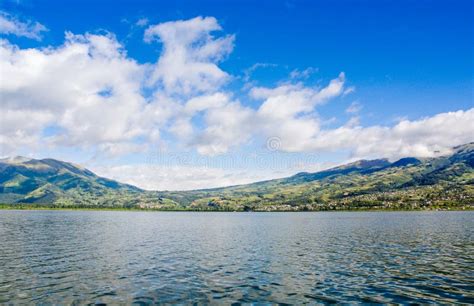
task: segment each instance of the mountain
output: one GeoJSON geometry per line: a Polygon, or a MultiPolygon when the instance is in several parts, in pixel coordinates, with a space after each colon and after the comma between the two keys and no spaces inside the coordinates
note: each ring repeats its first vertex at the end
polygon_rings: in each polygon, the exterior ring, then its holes
{"type": "Polygon", "coordinates": [[[48,204],[53,203],[67,202],[72,203],[86,198],[90,199],[104,197],[108,195],[136,193],[142,192],[139,188],[97,176],[93,172],[74,164],[51,159],[43,159],[39,160],[22,157],[13,157],[15,158],[0,159],[0,202],[9,203],[21,202],[22,203],[44,203],[48,204]]]}
{"type": "Polygon", "coordinates": [[[474,203],[474,142],[454,148],[452,155],[433,158],[420,159],[411,157],[401,159],[392,163],[385,159],[373,160],[363,160],[353,163],[314,173],[299,173],[291,177],[238,186],[185,192],[165,192],[159,193],[161,197],[169,198],[183,206],[197,209],[250,210],[318,210],[364,208],[380,208],[401,209],[449,207],[471,207],[474,203]]]}
{"type": "Polygon", "coordinates": [[[51,159],[36,160],[20,157],[0,160],[0,203],[23,205],[43,205],[59,207],[116,207],[153,209],[230,210],[256,210],[260,211],[291,210],[376,209],[398,209],[474,207],[474,142],[462,146],[454,147],[452,155],[433,158],[420,158],[406,157],[392,163],[386,159],[363,160],[315,173],[302,172],[290,177],[236,186],[202,190],[169,192],[147,191],[98,176],[88,170],[76,165],[51,159]]]}

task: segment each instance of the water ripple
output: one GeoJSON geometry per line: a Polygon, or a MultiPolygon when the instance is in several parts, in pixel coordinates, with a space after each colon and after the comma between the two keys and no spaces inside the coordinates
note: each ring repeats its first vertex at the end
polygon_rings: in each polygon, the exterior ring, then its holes
{"type": "Polygon", "coordinates": [[[474,303],[474,270],[473,212],[343,213],[161,213],[113,212],[11,211],[0,211],[0,303],[35,303],[39,304],[112,303],[144,305],[159,303],[278,303],[283,304],[324,303],[474,303]]]}

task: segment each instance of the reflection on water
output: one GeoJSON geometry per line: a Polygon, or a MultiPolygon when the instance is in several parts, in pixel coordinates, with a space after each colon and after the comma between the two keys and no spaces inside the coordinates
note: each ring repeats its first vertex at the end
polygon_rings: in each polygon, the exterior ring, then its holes
{"type": "Polygon", "coordinates": [[[0,302],[66,303],[167,302],[274,302],[278,303],[351,302],[474,302],[474,255],[473,228],[474,212],[402,212],[352,213],[342,212],[320,213],[221,213],[153,212],[78,212],[56,211],[0,211],[0,302]]]}

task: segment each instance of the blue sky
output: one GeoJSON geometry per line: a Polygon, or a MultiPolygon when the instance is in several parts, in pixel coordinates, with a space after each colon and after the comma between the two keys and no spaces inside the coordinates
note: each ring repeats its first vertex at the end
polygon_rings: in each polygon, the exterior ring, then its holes
{"type": "Polygon", "coordinates": [[[153,189],[188,189],[240,183],[288,175],[301,171],[313,171],[359,158],[397,158],[409,155],[428,156],[449,151],[450,146],[474,140],[473,112],[473,1],[296,1],[137,1],[32,1],[4,1],[0,4],[1,16],[0,31],[10,55],[2,57],[2,78],[13,80],[1,89],[3,107],[11,113],[4,112],[0,155],[26,155],[34,157],[54,157],[80,163],[104,175],[153,189]],[[78,65],[60,67],[73,43],[90,49],[87,59],[76,58],[78,65]],[[93,54],[94,37],[108,39],[106,43],[115,46],[120,54],[93,54]],[[21,112],[32,118],[31,128],[8,124],[21,112]],[[80,79],[95,80],[67,88],[61,83],[72,75],[80,79]],[[204,108],[188,113],[192,99],[207,99],[204,108]],[[112,71],[109,75],[93,69],[103,58],[110,61],[103,65],[112,71]],[[97,87],[96,99],[84,103],[85,91],[97,87]],[[186,45],[184,61],[168,50],[186,45]],[[103,78],[114,78],[115,70],[128,76],[108,84],[103,78]],[[181,38],[192,32],[196,34],[196,40],[187,42],[181,38]],[[45,95],[50,90],[53,102],[33,98],[45,95]],[[117,104],[116,111],[122,114],[114,120],[114,108],[100,103],[117,104]],[[132,128],[138,130],[129,134],[116,132],[132,128]],[[36,59],[27,50],[42,52],[36,59]],[[81,60],[90,60],[90,65],[80,66],[81,60]],[[326,88],[331,91],[326,97],[320,93],[326,88]],[[212,51],[202,56],[203,46],[212,51]],[[69,45],[65,44],[65,32],[69,35],[69,45]],[[87,132],[80,132],[82,121],[87,132]],[[34,77],[24,71],[36,71],[34,77]],[[203,81],[198,75],[210,77],[203,81]],[[187,28],[178,31],[183,23],[187,28]]]}

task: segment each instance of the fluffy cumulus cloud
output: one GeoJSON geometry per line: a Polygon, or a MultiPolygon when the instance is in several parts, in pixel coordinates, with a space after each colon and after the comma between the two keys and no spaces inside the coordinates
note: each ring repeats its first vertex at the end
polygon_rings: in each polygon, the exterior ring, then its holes
{"type": "MultiPolygon", "coordinates": [[[[386,157],[394,159],[406,156],[431,157],[442,154],[448,154],[453,146],[474,141],[474,108],[452,112],[438,114],[434,116],[411,121],[403,120],[393,126],[374,126],[364,127],[360,126],[358,117],[353,117],[339,128],[321,129],[321,121],[316,112],[318,106],[336,97],[346,95],[347,90],[353,87],[345,87],[345,76],[342,72],[338,78],[331,80],[327,86],[322,88],[313,88],[305,86],[301,83],[281,85],[273,88],[254,87],[249,93],[252,98],[263,101],[256,110],[241,109],[234,109],[228,113],[233,115],[234,120],[242,119],[239,123],[227,124],[228,120],[225,115],[220,115],[220,119],[210,125],[221,134],[235,136],[231,138],[219,137],[211,137],[217,144],[208,144],[204,153],[212,152],[212,148],[217,147],[219,152],[226,152],[227,148],[253,136],[259,135],[268,140],[277,140],[276,149],[287,152],[312,152],[316,153],[342,150],[349,151],[353,159],[386,157]]],[[[351,114],[357,114],[362,106],[356,101],[346,111],[351,114]]]]}
{"type": "MultiPolygon", "coordinates": [[[[294,71],[288,80],[273,87],[259,87],[250,82],[251,73],[247,72],[243,78],[249,96],[226,89],[225,85],[234,78],[218,65],[233,51],[235,36],[225,34],[214,17],[197,17],[189,20],[172,21],[153,25],[143,21],[141,26],[147,27],[144,36],[145,42],[162,45],[161,52],[156,62],[141,64],[131,58],[112,33],[93,34],[87,33],[80,35],[67,32],[61,46],[37,48],[21,48],[4,39],[0,41],[0,145],[4,155],[17,152],[19,148],[54,147],[78,147],[114,155],[145,151],[161,140],[163,132],[170,136],[169,142],[211,156],[231,152],[235,148],[251,143],[265,144],[267,139],[277,140],[275,148],[287,152],[313,152],[345,150],[351,152],[354,158],[380,157],[427,156],[448,152],[450,147],[474,140],[474,109],[445,113],[412,121],[404,120],[392,126],[360,126],[357,118],[361,109],[360,104],[354,102],[345,112],[355,117],[338,127],[327,129],[318,112],[318,108],[334,99],[354,92],[354,87],[348,86],[343,72],[321,87],[308,85],[308,77],[315,69],[294,71]]],[[[45,29],[41,24],[30,21],[24,22],[3,12],[0,16],[0,32],[38,39],[45,29]]],[[[230,183],[224,179],[225,173],[210,172],[223,182],[230,183]]],[[[131,171],[121,167],[118,171],[131,171]]]]}
{"type": "Polygon", "coordinates": [[[29,20],[23,21],[16,17],[9,14],[5,12],[0,12],[0,33],[2,34],[19,36],[37,40],[41,40],[42,36],[42,32],[49,30],[45,26],[38,22],[34,22],[29,20]]]}
{"type": "MultiPolygon", "coordinates": [[[[1,101],[0,144],[4,152],[14,151],[21,146],[33,147],[42,144],[94,147],[115,155],[143,149],[145,145],[137,143],[145,138],[149,141],[158,139],[159,133],[158,126],[166,113],[166,99],[160,99],[158,93],[154,96],[160,101],[155,103],[147,103],[141,92],[147,66],[138,64],[127,56],[125,51],[112,34],[98,35],[86,34],[81,36],[67,32],[63,46],[38,49],[22,49],[4,40],[0,40],[0,85],[1,101]],[[48,129],[61,132],[53,135],[43,136],[48,129]]],[[[22,24],[8,15],[2,14],[2,32],[19,34],[24,30],[36,35],[27,24],[22,24]]]]}
{"type": "Polygon", "coordinates": [[[195,137],[194,143],[199,153],[205,155],[217,155],[227,153],[230,148],[240,145],[248,141],[254,131],[254,112],[250,108],[242,106],[238,101],[233,101],[221,107],[213,108],[207,111],[205,116],[206,128],[195,137]]]}
{"type": "Polygon", "coordinates": [[[434,116],[412,121],[404,120],[392,127],[375,126],[367,127],[356,126],[352,127],[344,126],[336,129],[321,131],[311,144],[305,149],[314,151],[323,150],[335,150],[346,149],[351,150],[354,159],[372,157],[387,157],[393,159],[408,156],[430,157],[442,154],[448,154],[453,146],[474,141],[474,108],[468,110],[444,113],[438,114],[434,116]]]}
{"type": "Polygon", "coordinates": [[[302,151],[311,143],[318,133],[320,129],[320,122],[315,111],[315,107],[326,102],[331,99],[341,95],[344,89],[345,76],[342,72],[338,78],[331,80],[327,86],[319,89],[306,87],[301,84],[293,85],[283,85],[272,89],[264,88],[254,88],[250,93],[255,99],[265,99],[257,111],[257,122],[259,122],[266,137],[276,137],[281,140],[280,149],[286,151],[295,152],[302,151]]]}
{"type": "Polygon", "coordinates": [[[89,146],[97,145],[107,150],[114,150],[114,145],[126,146],[126,142],[142,137],[150,135],[151,123],[145,124],[142,118],[148,107],[140,93],[141,84],[144,72],[144,68],[128,57],[113,35],[75,35],[67,32],[65,43],[57,48],[31,49],[21,49],[3,40],[0,44],[0,70],[2,71],[0,83],[2,114],[1,134],[0,143],[5,146],[13,146],[20,135],[29,135],[32,141],[39,141],[46,127],[53,127],[62,132],[42,140],[56,145],[89,146]],[[23,114],[23,118],[17,121],[19,114],[23,114]]]}
{"type": "Polygon", "coordinates": [[[234,35],[228,35],[216,38],[211,33],[222,30],[216,19],[212,17],[197,17],[192,19],[168,22],[148,27],[144,38],[146,42],[160,41],[163,45],[163,50],[151,78],[151,82],[162,85],[166,92],[181,95],[195,94],[205,92],[214,91],[228,79],[229,75],[216,64],[232,51],[234,43],[234,35]]]}
{"type": "Polygon", "coordinates": [[[5,40],[0,41],[0,88],[2,109],[0,127],[1,134],[0,143],[4,152],[15,152],[20,147],[37,147],[41,145],[82,147],[91,148],[114,155],[146,150],[149,144],[159,140],[160,130],[169,120],[168,128],[181,137],[193,131],[190,121],[194,115],[218,106],[219,100],[227,99],[225,94],[217,92],[219,88],[230,77],[215,64],[232,49],[234,36],[215,38],[210,33],[221,29],[216,19],[199,17],[186,21],[169,22],[149,27],[145,33],[145,40],[160,39],[164,50],[156,64],[139,64],[129,56],[112,33],[76,35],[67,31],[64,44],[57,47],[22,49],[5,40]],[[143,88],[153,93],[145,97],[143,88]],[[46,136],[45,131],[57,131],[46,136]]]}
{"type": "Polygon", "coordinates": [[[193,125],[191,121],[194,117],[206,112],[211,109],[215,108],[219,108],[225,106],[229,101],[229,96],[222,92],[216,92],[216,93],[207,95],[203,95],[191,98],[184,104],[179,113],[171,129],[181,140],[185,140],[190,142],[195,135],[193,125]]]}
{"type": "Polygon", "coordinates": [[[332,80],[326,87],[320,88],[305,87],[302,83],[292,84],[286,84],[273,88],[254,87],[249,93],[252,98],[263,101],[257,109],[246,107],[237,101],[227,99],[227,103],[223,102],[217,107],[213,107],[207,111],[205,116],[206,128],[199,134],[194,139],[198,152],[207,155],[215,155],[229,152],[230,148],[246,143],[253,137],[264,138],[275,138],[279,140],[278,148],[284,151],[295,152],[304,150],[314,139],[319,131],[319,121],[315,112],[315,107],[343,93],[345,78],[344,73],[341,73],[338,78],[332,80]]]}

